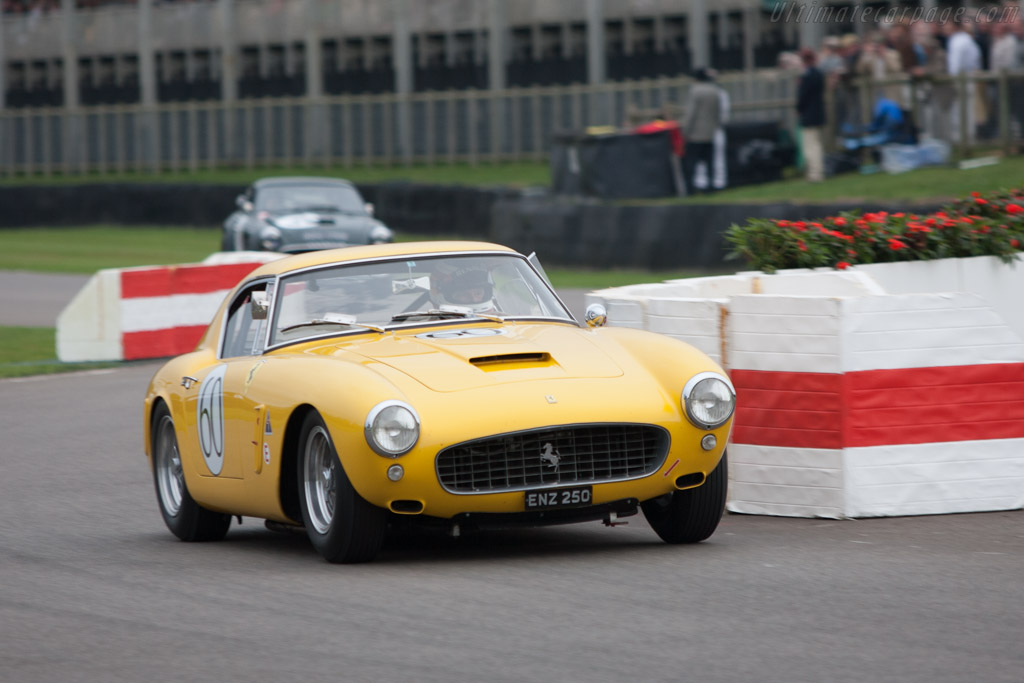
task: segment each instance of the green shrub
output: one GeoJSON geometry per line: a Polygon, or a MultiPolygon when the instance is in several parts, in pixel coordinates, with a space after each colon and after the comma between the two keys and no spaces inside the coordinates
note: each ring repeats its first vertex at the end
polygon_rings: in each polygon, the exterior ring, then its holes
{"type": "Polygon", "coordinates": [[[726,231],[726,241],[733,247],[728,258],[743,258],[755,269],[770,273],[780,269],[828,267],[844,269],[856,264],[989,255],[1011,262],[1024,244],[1024,187],[1017,190],[983,194],[976,192],[933,213],[923,215],[907,212],[846,212],[812,221],[793,221],[774,219],[752,218],[743,225],[733,225],[726,231]]]}

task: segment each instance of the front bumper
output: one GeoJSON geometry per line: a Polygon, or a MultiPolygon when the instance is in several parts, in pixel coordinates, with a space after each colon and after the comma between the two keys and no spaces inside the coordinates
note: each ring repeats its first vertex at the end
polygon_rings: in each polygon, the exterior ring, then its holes
{"type": "Polygon", "coordinates": [[[730,427],[729,423],[711,432],[704,432],[682,424],[669,430],[672,440],[667,456],[659,468],[650,474],[625,480],[597,482],[577,481],[558,482],[506,491],[478,493],[453,493],[444,489],[438,479],[435,463],[437,448],[418,448],[400,459],[385,459],[369,452],[363,457],[346,460],[345,465],[350,479],[360,495],[372,504],[400,514],[415,514],[451,520],[486,515],[497,521],[510,516],[519,520],[516,524],[553,523],[551,519],[579,516],[598,519],[605,517],[608,512],[600,507],[612,505],[611,510],[624,512],[637,503],[615,506],[620,501],[642,502],[682,489],[701,485],[718,464],[724,452],[730,427]],[[526,496],[528,492],[579,486],[592,485],[592,498],[588,506],[541,511],[526,511],[526,496]],[[700,447],[700,438],[708,433],[715,433],[719,445],[707,452],[700,447]],[[397,482],[388,479],[387,469],[399,463],[404,469],[404,476],[397,482]]]}

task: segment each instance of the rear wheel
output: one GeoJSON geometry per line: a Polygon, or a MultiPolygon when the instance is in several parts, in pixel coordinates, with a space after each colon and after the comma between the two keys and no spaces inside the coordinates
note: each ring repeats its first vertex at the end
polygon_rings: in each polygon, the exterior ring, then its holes
{"type": "Polygon", "coordinates": [[[370,504],[355,491],[346,474],[322,418],[315,412],[311,412],[304,420],[300,437],[300,449],[298,461],[298,483],[301,513],[311,543],[326,560],[333,563],[353,563],[370,561],[376,556],[383,542],[387,521],[387,511],[370,504]]]}
{"type": "Polygon", "coordinates": [[[172,533],[183,541],[206,541],[221,540],[227,533],[231,520],[229,515],[214,512],[201,507],[189,494],[185,481],[173,421],[166,406],[162,403],[154,413],[152,434],[153,444],[153,470],[156,492],[162,515],[167,526],[172,533]]]}
{"type": "Polygon", "coordinates": [[[728,474],[727,455],[723,454],[719,464],[702,485],[696,488],[679,491],[642,503],[642,510],[650,525],[665,542],[675,544],[700,542],[710,537],[716,529],[724,512],[727,493],[728,474]]]}

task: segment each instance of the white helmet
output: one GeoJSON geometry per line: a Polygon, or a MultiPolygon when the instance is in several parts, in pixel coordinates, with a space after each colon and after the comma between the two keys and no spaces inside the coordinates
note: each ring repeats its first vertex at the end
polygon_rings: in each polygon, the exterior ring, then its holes
{"type": "Polygon", "coordinates": [[[489,274],[486,270],[478,269],[465,269],[456,272],[448,279],[438,285],[438,290],[446,303],[453,305],[470,309],[474,312],[483,312],[495,309],[493,298],[493,285],[489,274]]]}

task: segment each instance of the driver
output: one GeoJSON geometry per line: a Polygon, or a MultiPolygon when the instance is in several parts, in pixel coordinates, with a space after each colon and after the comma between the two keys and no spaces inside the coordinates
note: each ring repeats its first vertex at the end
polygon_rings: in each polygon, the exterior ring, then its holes
{"type": "Polygon", "coordinates": [[[448,280],[438,284],[438,290],[445,303],[470,308],[476,313],[494,310],[495,306],[493,298],[493,284],[487,271],[479,269],[466,269],[455,272],[448,280]]]}

